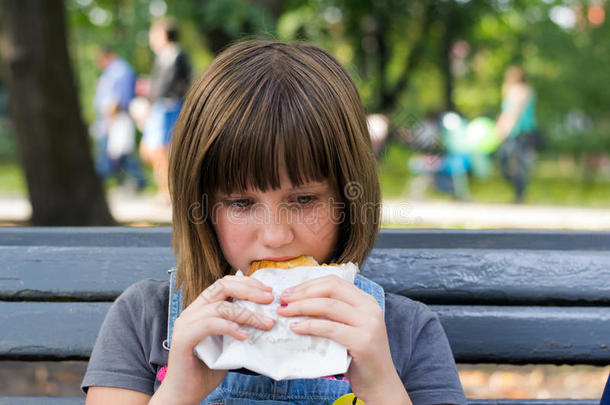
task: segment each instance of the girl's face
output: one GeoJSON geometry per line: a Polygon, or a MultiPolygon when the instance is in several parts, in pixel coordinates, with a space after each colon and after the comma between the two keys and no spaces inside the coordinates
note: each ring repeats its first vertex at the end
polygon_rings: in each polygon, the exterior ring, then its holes
{"type": "Polygon", "coordinates": [[[297,187],[292,186],[284,168],[280,175],[280,188],[263,192],[257,189],[250,189],[243,193],[217,194],[212,198],[212,222],[223,253],[234,272],[238,269],[247,272],[252,262],[259,260],[285,260],[302,255],[310,255],[320,263],[327,263],[332,258],[338,239],[343,210],[337,192],[330,182],[309,182],[297,187]]]}

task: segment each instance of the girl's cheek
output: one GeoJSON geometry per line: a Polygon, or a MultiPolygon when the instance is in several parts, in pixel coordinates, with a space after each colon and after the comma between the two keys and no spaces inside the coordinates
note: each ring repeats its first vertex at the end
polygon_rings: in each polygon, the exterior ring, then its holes
{"type": "Polygon", "coordinates": [[[246,263],[248,255],[248,247],[252,245],[252,227],[238,215],[232,215],[226,212],[228,210],[222,210],[219,214],[217,223],[214,226],[220,247],[225,258],[233,268],[244,268],[250,263],[246,263]]]}

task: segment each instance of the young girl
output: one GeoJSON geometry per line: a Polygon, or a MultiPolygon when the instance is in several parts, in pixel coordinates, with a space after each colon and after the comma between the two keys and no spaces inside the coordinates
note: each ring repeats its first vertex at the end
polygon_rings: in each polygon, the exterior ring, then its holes
{"type": "Polygon", "coordinates": [[[353,284],[332,276],[309,281],[281,293],[280,317],[307,316],[308,320],[290,325],[293,333],[330,338],[346,347],[353,359],[345,376],[277,381],[247,370],[211,370],[193,354],[193,347],[209,335],[230,335],[243,341],[250,338],[241,326],[248,325],[264,331],[272,328],[275,321],[247,311],[228,310],[235,299],[267,304],[274,300],[271,288],[249,277],[234,275],[238,269],[247,270],[254,260],[281,260],[311,254],[319,263],[346,262],[362,263],[372,248],[378,232],[380,194],[375,161],[359,95],[347,72],[331,55],[313,45],[250,40],[231,47],[218,56],[189,92],[175,131],[170,157],[170,189],[173,205],[173,242],[178,270],[171,272],[170,282],[144,281],[130,287],[114,302],[101,329],[82,386],[87,393],[87,404],[344,404],[466,404],[450,349],[438,319],[422,304],[383,291],[379,285],[359,275],[353,284]]]}

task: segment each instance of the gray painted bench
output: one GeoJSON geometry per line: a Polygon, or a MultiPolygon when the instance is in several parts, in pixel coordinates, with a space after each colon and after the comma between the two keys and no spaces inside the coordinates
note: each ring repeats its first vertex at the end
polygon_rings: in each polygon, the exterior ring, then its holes
{"type": "MultiPolygon", "coordinates": [[[[610,232],[508,231],[383,230],[372,254],[362,268],[363,274],[378,282],[387,290],[427,303],[439,316],[448,335],[457,363],[543,364],[573,364],[610,365],[610,232]]],[[[41,361],[88,360],[99,327],[113,299],[132,283],[143,278],[165,279],[175,260],[170,249],[170,228],[0,228],[0,360],[41,361]]],[[[530,405],[598,405],[599,400],[473,400],[469,403],[476,405],[508,404],[530,405]]],[[[83,404],[84,398],[32,398],[0,397],[0,404],[83,404]]]]}

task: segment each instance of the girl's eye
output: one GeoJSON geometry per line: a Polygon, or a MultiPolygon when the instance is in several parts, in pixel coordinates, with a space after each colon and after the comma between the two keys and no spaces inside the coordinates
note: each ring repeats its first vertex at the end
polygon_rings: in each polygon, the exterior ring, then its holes
{"type": "Polygon", "coordinates": [[[248,207],[251,203],[252,202],[248,199],[235,199],[231,200],[227,200],[227,203],[230,207],[235,208],[243,209],[248,207]]]}
{"type": "Polygon", "coordinates": [[[315,201],[316,197],[317,196],[311,195],[302,195],[304,196],[299,196],[295,197],[294,201],[299,204],[301,205],[305,205],[315,201]]]}

